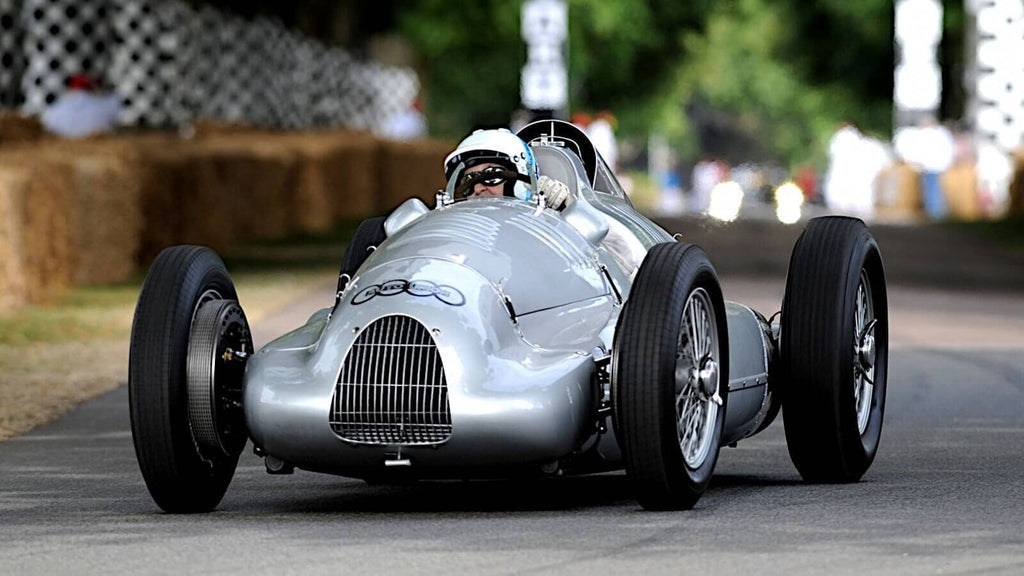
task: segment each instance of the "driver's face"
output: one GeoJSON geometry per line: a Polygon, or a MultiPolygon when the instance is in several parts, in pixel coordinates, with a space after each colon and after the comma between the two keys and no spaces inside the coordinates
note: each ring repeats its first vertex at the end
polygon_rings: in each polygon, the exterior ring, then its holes
{"type": "MultiPolygon", "coordinates": [[[[482,182],[475,185],[472,193],[469,198],[489,196],[503,196],[504,192],[504,180],[492,186],[488,186],[482,182]]],[[[476,174],[489,168],[502,168],[501,164],[493,163],[483,163],[466,169],[464,175],[467,178],[476,174]]]]}

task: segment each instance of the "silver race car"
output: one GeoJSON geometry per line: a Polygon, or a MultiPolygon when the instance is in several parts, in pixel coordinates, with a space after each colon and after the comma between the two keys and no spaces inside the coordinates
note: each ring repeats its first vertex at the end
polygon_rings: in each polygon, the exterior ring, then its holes
{"type": "Polygon", "coordinates": [[[227,271],[214,251],[193,245],[167,248],[152,265],[139,296],[131,338],[129,389],[133,438],[140,467],[153,500],[167,512],[209,512],[221,501],[248,440],[273,474],[290,473],[296,468],[382,482],[423,478],[480,478],[591,473],[624,468],[641,506],[647,509],[688,509],[698,501],[711,479],[720,449],[764,430],[782,409],[789,452],[799,473],[810,482],[853,482],[863,476],[875,456],[882,427],[886,388],[888,327],[886,286],[879,248],[862,221],[833,216],[810,221],[794,248],[777,322],[746,306],[724,300],[715,270],[702,248],[677,240],[637,211],[583,132],[563,121],[540,121],[520,130],[543,174],[567,184],[574,201],[560,212],[547,207],[543,195],[529,201],[501,197],[463,201],[454,177],[431,209],[418,199],[408,200],[386,217],[364,221],[344,256],[335,303],[313,314],[305,324],[254,352],[248,324],[227,271]]]}

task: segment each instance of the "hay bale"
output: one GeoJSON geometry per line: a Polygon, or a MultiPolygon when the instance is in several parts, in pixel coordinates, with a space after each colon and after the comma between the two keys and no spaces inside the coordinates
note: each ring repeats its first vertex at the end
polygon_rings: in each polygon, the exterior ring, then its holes
{"type": "Polygon", "coordinates": [[[26,188],[28,175],[25,170],[16,165],[9,165],[4,159],[0,159],[0,313],[10,312],[26,302],[26,289],[23,265],[23,245],[22,247],[24,189],[26,188]]]}
{"type": "Polygon", "coordinates": [[[982,209],[978,196],[978,179],[976,166],[972,164],[962,163],[953,166],[942,175],[941,184],[948,208],[950,218],[969,221],[982,217],[982,209]]]}
{"type": "Polygon", "coordinates": [[[291,227],[296,230],[321,231],[330,227],[333,223],[337,200],[335,191],[339,183],[335,180],[339,158],[339,144],[335,139],[322,137],[312,137],[306,141],[294,141],[291,146],[295,152],[296,160],[295,180],[292,187],[293,193],[291,200],[291,227]]]}
{"type": "Polygon", "coordinates": [[[18,155],[18,161],[25,170],[25,177],[19,180],[17,188],[11,191],[17,196],[13,201],[20,214],[15,211],[15,218],[21,218],[20,242],[21,246],[21,262],[25,299],[27,303],[41,304],[53,302],[70,285],[73,277],[72,256],[71,218],[73,169],[68,161],[50,155],[25,152],[18,155]]]}
{"type": "Polygon", "coordinates": [[[138,203],[141,222],[140,237],[135,258],[136,264],[147,265],[166,247],[181,243],[181,234],[183,214],[182,204],[176,192],[182,188],[178,181],[187,178],[188,159],[181,149],[171,146],[160,149],[147,149],[139,155],[135,169],[139,183],[138,203]]]}
{"type": "Polygon", "coordinates": [[[336,146],[324,165],[325,175],[335,210],[333,218],[353,220],[379,214],[377,197],[379,193],[378,168],[381,161],[381,142],[369,134],[353,132],[341,132],[336,134],[336,146]]]}
{"type": "Polygon", "coordinates": [[[436,140],[422,140],[406,142],[395,142],[387,141],[382,143],[378,174],[379,181],[376,208],[378,213],[389,212],[410,197],[418,197],[429,205],[433,205],[437,190],[445,187],[443,163],[445,157],[452,147],[449,143],[436,140]]]}
{"type": "Polygon", "coordinates": [[[72,263],[72,281],[77,285],[120,282],[130,277],[136,267],[135,257],[139,248],[142,223],[137,158],[100,153],[71,159],[73,173],[72,238],[73,242],[72,263]]]}
{"type": "Polygon", "coordinates": [[[266,135],[245,135],[238,138],[220,140],[201,147],[197,156],[199,164],[194,200],[186,206],[186,238],[194,234],[201,239],[210,238],[205,244],[219,249],[238,241],[282,236],[291,231],[291,216],[294,175],[297,164],[294,152],[266,140],[266,135]]]}
{"type": "Polygon", "coordinates": [[[8,146],[13,144],[32,143],[42,139],[46,136],[45,130],[37,118],[31,117],[26,117],[10,112],[0,110],[0,146],[8,146]]]}
{"type": "Polygon", "coordinates": [[[217,175],[217,160],[214,155],[205,150],[189,150],[183,156],[184,164],[172,181],[173,187],[169,192],[170,196],[167,200],[176,205],[171,208],[180,214],[178,236],[174,244],[194,244],[206,246],[218,251],[223,250],[229,246],[235,235],[235,224],[238,219],[233,211],[235,207],[230,192],[220,185],[217,175]]]}
{"type": "Polygon", "coordinates": [[[288,145],[295,149],[299,161],[293,206],[293,224],[296,229],[307,230],[323,230],[339,219],[352,219],[363,218],[375,214],[375,198],[379,143],[375,138],[367,134],[348,131],[334,131],[309,134],[295,135],[288,140],[288,145]]]}
{"type": "Polygon", "coordinates": [[[917,171],[905,163],[897,163],[887,168],[880,173],[876,181],[876,203],[875,212],[876,216],[882,219],[907,220],[914,220],[923,218],[923,208],[920,177],[917,171]]]}

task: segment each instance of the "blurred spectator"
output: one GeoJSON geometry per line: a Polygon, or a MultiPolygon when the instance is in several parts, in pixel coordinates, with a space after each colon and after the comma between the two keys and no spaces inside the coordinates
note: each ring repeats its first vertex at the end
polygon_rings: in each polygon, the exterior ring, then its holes
{"type": "Polygon", "coordinates": [[[416,97],[410,105],[404,110],[393,116],[386,126],[384,134],[385,137],[394,140],[410,140],[424,137],[428,134],[426,120],[422,112],[423,108],[422,102],[420,98],[416,97]]]}
{"type": "Polygon", "coordinates": [[[1008,200],[1007,207],[1011,215],[1020,216],[1024,215],[1024,146],[1019,146],[1014,152],[1011,164],[1012,169],[1011,176],[1011,180],[1008,189],[1008,200]]]}
{"type": "Polygon", "coordinates": [[[995,216],[1001,215],[1007,208],[1013,209],[1010,190],[1014,177],[1014,167],[1012,159],[995,144],[987,141],[980,141],[977,148],[978,163],[977,163],[979,199],[983,213],[995,216]]]}
{"type": "Polygon", "coordinates": [[[977,161],[973,140],[969,134],[961,130],[957,130],[952,133],[954,145],[952,166],[941,176],[941,185],[949,216],[959,220],[976,220],[984,215],[983,207],[979,197],[977,161]]]}
{"type": "Polygon", "coordinates": [[[826,173],[824,185],[824,199],[827,206],[836,210],[843,210],[850,202],[850,198],[858,194],[855,182],[857,178],[858,167],[857,162],[859,143],[861,134],[857,128],[850,124],[843,123],[829,141],[829,165],[826,173]]]}
{"type": "Polygon", "coordinates": [[[510,121],[510,129],[513,133],[517,133],[532,121],[532,115],[531,111],[524,109],[517,109],[512,113],[510,121]]]}
{"type": "Polygon", "coordinates": [[[926,214],[933,219],[945,218],[948,211],[947,204],[941,184],[941,177],[953,164],[955,146],[952,134],[946,127],[939,124],[932,118],[927,118],[917,127],[906,127],[897,130],[893,140],[897,154],[912,166],[920,171],[922,198],[926,214]]]}
{"type": "Polygon", "coordinates": [[[617,164],[618,160],[618,148],[614,132],[615,124],[615,118],[609,111],[602,111],[590,123],[586,130],[588,135],[598,152],[603,158],[613,172],[617,172],[618,168],[617,164]]]}
{"type": "Polygon", "coordinates": [[[728,169],[725,164],[707,155],[703,155],[694,167],[692,175],[691,210],[696,213],[703,213],[707,211],[710,201],[711,190],[719,183],[727,179],[728,169]]]}
{"type": "Polygon", "coordinates": [[[50,132],[66,138],[78,138],[111,131],[122,109],[122,103],[116,94],[99,92],[96,81],[84,74],[76,74],[69,79],[67,91],[45,110],[41,118],[43,126],[50,132]]]}
{"type": "Polygon", "coordinates": [[[834,211],[864,218],[872,218],[874,211],[876,181],[879,175],[891,162],[889,153],[885,145],[876,139],[864,136],[855,126],[844,122],[830,140],[829,149],[829,166],[825,177],[823,191],[825,204],[834,211]]]}
{"type": "Polygon", "coordinates": [[[586,132],[589,126],[592,121],[591,115],[585,112],[575,112],[571,117],[569,121],[577,127],[586,132]]]}
{"type": "Polygon", "coordinates": [[[685,203],[683,192],[682,182],[677,169],[677,160],[674,158],[670,158],[669,163],[665,170],[659,176],[659,188],[658,213],[663,216],[677,216],[682,214],[685,210],[685,203]]]}
{"type": "Polygon", "coordinates": [[[804,195],[805,201],[810,202],[816,202],[820,201],[817,188],[817,174],[813,167],[806,165],[802,165],[796,169],[793,177],[794,181],[800,188],[804,195]]]}

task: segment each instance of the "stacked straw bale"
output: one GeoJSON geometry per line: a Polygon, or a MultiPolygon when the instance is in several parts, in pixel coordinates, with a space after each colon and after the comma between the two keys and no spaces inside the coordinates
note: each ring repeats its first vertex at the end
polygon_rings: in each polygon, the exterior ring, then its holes
{"type": "Polygon", "coordinates": [[[978,173],[976,165],[972,163],[958,163],[942,174],[941,183],[948,208],[951,217],[958,220],[971,221],[979,219],[983,216],[982,206],[978,197],[978,173]]]}
{"type": "Polygon", "coordinates": [[[393,142],[383,147],[378,167],[379,194],[376,209],[379,213],[389,212],[411,196],[419,197],[429,205],[433,205],[437,190],[445,186],[443,159],[452,148],[450,144],[440,141],[425,140],[406,142],[393,142]]]}
{"type": "Polygon", "coordinates": [[[0,313],[27,303],[49,303],[71,285],[119,282],[127,278],[140,266],[146,266],[164,247],[185,243],[206,245],[221,251],[236,242],[326,229],[339,219],[358,219],[387,212],[413,194],[432,204],[435,191],[444,184],[441,163],[451,144],[432,140],[403,143],[382,141],[370,135],[348,131],[284,134],[234,128],[219,131],[204,125],[203,130],[187,140],[171,134],[138,135],[70,141],[46,138],[0,150],[0,313]]]}
{"type": "Polygon", "coordinates": [[[906,220],[921,219],[923,215],[922,197],[919,173],[907,164],[903,163],[896,163],[882,171],[876,181],[876,215],[883,219],[906,220]]]}
{"type": "Polygon", "coordinates": [[[38,119],[26,117],[20,115],[9,111],[0,110],[0,147],[4,147],[16,144],[36,141],[44,138],[45,134],[44,130],[38,119]]]}

